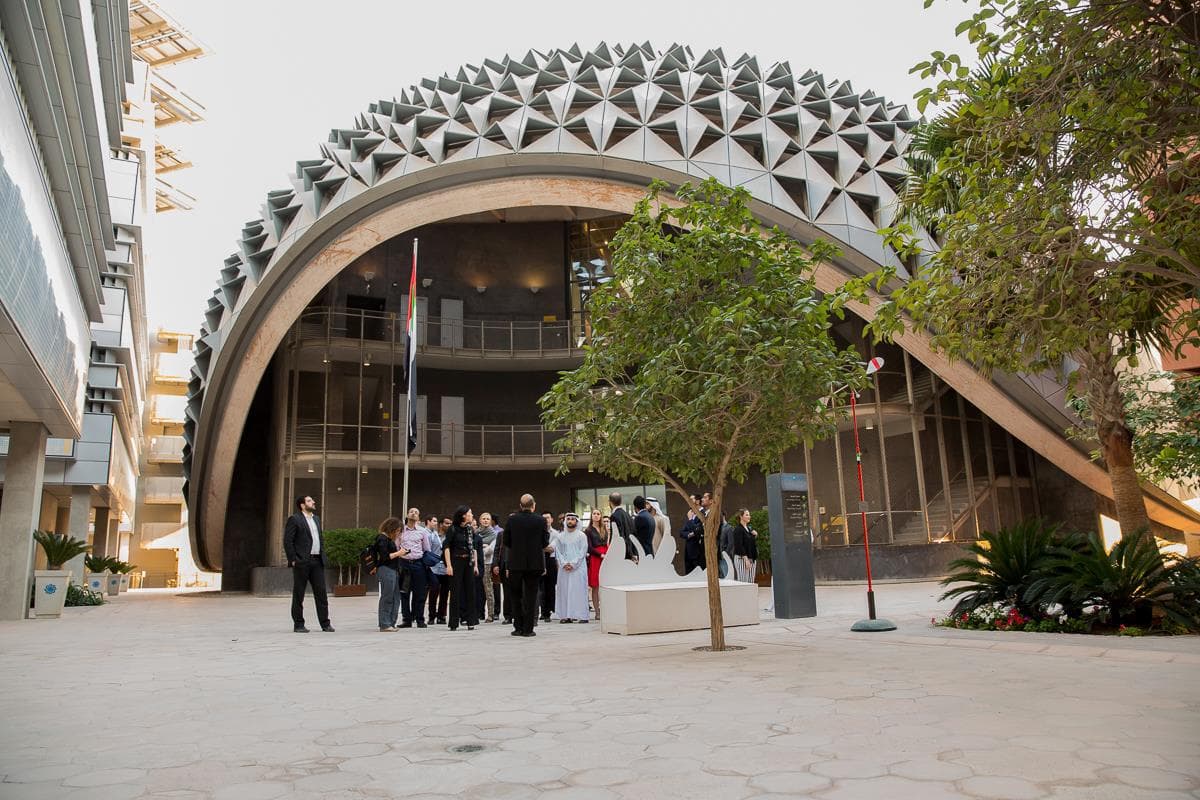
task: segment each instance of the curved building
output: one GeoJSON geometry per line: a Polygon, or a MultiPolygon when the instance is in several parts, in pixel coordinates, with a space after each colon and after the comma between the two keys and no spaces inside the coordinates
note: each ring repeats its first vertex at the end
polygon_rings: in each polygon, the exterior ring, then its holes
{"type": "MultiPolygon", "coordinates": [[[[546,508],[587,507],[618,482],[589,470],[583,457],[568,475],[555,477],[554,432],[541,429],[536,401],[561,370],[579,363],[590,288],[608,278],[608,241],[654,177],[675,185],[711,177],[750,191],[759,218],[804,242],[832,238],[844,255],[820,268],[819,284],[828,289],[881,263],[898,263],[874,231],[889,223],[907,167],[904,154],[915,121],[904,107],[814,73],[712,51],[599,45],[473,63],[370,106],[350,127],[334,129],[316,153],[298,162],[289,187],[268,193],[260,216],[243,226],[238,251],[225,260],[197,345],[185,430],[190,522],[196,556],[204,566],[225,571],[225,589],[250,588],[252,568],[282,565],[281,523],[294,495],[316,496],[328,527],[371,525],[400,508],[404,332],[412,239],[420,238],[418,307],[419,445],[413,457],[411,500],[422,508],[444,513],[460,501],[504,515],[522,491],[532,491],[546,508]]],[[[887,360],[874,388],[860,400],[872,535],[884,573],[936,573],[954,548],[935,545],[974,538],[980,530],[1040,512],[1093,528],[1110,505],[1108,477],[1063,431],[1070,423],[1061,386],[1043,377],[1005,376],[989,380],[932,352],[924,334],[908,333],[894,345],[872,348],[860,334],[873,309],[863,306],[833,334],[887,360]]],[[[813,523],[825,575],[857,574],[857,503],[852,435],[848,428],[824,443],[789,454],[785,467],[811,475],[813,523]]],[[[1171,496],[1149,489],[1150,514],[1168,532],[1196,528],[1198,519],[1171,496]]],[[[760,479],[734,490],[728,502],[760,507],[766,492],[760,479]]],[[[682,515],[682,503],[667,497],[668,514],[682,515]]]]}

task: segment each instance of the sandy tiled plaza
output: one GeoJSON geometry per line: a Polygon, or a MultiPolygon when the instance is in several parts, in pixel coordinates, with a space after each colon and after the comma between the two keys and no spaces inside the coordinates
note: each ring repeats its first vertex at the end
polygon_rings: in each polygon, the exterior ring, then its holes
{"type": "Polygon", "coordinates": [[[893,634],[859,635],[847,631],[863,604],[859,586],[820,589],[821,618],[785,623],[764,616],[762,625],[729,632],[740,653],[704,654],[691,650],[708,639],[704,632],[624,638],[600,633],[599,626],[542,625],[535,640],[515,639],[497,624],[452,633],[438,628],[383,634],[374,629],[374,597],[333,600],[334,634],[291,634],[285,598],[132,593],[98,609],[72,609],[58,622],[4,623],[0,628],[0,670],[6,690],[0,705],[0,798],[367,798],[371,797],[566,798],[972,798],[1179,799],[1200,797],[1200,639],[1123,639],[945,631],[928,626],[938,607],[933,584],[880,586],[880,604],[901,626],[893,634]]]}

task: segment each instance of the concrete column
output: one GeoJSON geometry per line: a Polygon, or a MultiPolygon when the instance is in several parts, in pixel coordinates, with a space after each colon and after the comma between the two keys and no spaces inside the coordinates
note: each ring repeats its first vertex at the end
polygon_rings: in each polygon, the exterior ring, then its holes
{"type": "Polygon", "coordinates": [[[65,505],[59,505],[57,508],[54,531],[59,534],[63,534],[68,532],[71,507],[69,503],[65,505]]]}
{"type": "MultiPolygon", "coordinates": [[[[71,537],[86,542],[88,537],[88,532],[91,496],[91,486],[74,486],[72,490],[71,501],[69,508],[69,525],[68,532],[71,537]]],[[[81,554],[67,563],[66,568],[72,572],[71,582],[82,585],[84,568],[84,559],[86,554],[81,554]]]]}
{"type": "Polygon", "coordinates": [[[47,431],[40,422],[12,422],[10,426],[10,443],[6,466],[3,502],[0,506],[0,620],[21,620],[27,617],[31,587],[34,542],[31,534],[38,524],[42,505],[42,489],[47,431]]]}
{"type": "Polygon", "coordinates": [[[292,351],[288,349],[275,357],[273,368],[275,373],[273,388],[271,454],[269,472],[269,504],[266,557],[268,566],[285,566],[285,558],[282,541],[283,511],[287,502],[284,498],[285,485],[290,457],[285,451],[285,441],[287,432],[289,381],[288,368],[292,351]]]}
{"type": "Polygon", "coordinates": [[[109,508],[105,507],[97,507],[95,514],[94,531],[92,545],[92,554],[100,556],[107,555],[107,549],[109,526],[109,508]]]}

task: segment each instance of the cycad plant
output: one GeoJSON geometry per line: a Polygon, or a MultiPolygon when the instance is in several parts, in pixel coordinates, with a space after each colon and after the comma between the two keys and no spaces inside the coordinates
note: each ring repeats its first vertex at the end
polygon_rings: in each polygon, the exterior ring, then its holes
{"type": "Polygon", "coordinates": [[[60,534],[50,531],[39,531],[33,531],[33,537],[46,555],[48,570],[60,570],[64,564],[90,549],[90,545],[83,541],[73,538],[66,534],[60,534]]]}
{"type": "Polygon", "coordinates": [[[1109,623],[1116,626],[1126,623],[1149,624],[1155,609],[1176,624],[1191,629],[1200,629],[1200,608],[1196,601],[1200,593],[1200,570],[1195,561],[1162,554],[1153,536],[1124,536],[1108,551],[1099,533],[1091,533],[1077,549],[1059,549],[1047,565],[1047,572],[1033,583],[1029,593],[1043,602],[1099,607],[1109,623]]]}
{"type": "Polygon", "coordinates": [[[1029,587],[1039,576],[1053,547],[1059,542],[1058,527],[1035,518],[994,532],[984,532],[978,541],[964,548],[975,556],[956,559],[949,564],[951,574],[940,582],[944,586],[952,586],[939,599],[958,598],[952,613],[958,615],[986,605],[1005,603],[1014,607],[1027,617],[1040,617],[1043,606],[1027,597],[1029,587]]]}
{"type": "Polygon", "coordinates": [[[95,573],[99,573],[107,571],[112,572],[116,572],[114,565],[117,561],[115,558],[101,555],[90,555],[85,558],[85,565],[90,572],[95,573]]]}

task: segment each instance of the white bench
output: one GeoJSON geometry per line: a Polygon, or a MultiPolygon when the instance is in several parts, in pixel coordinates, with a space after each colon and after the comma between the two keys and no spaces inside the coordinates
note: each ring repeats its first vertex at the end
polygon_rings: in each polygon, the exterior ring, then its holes
{"type": "MultiPolygon", "coordinates": [[[[600,617],[602,632],[625,635],[688,630],[710,629],[707,583],[701,581],[680,581],[673,582],[600,587],[600,617]]],[[[759,592],[756,584],[721,579],[720,586],[724,623],[726,627],[759,624],[759,592]]]]}

